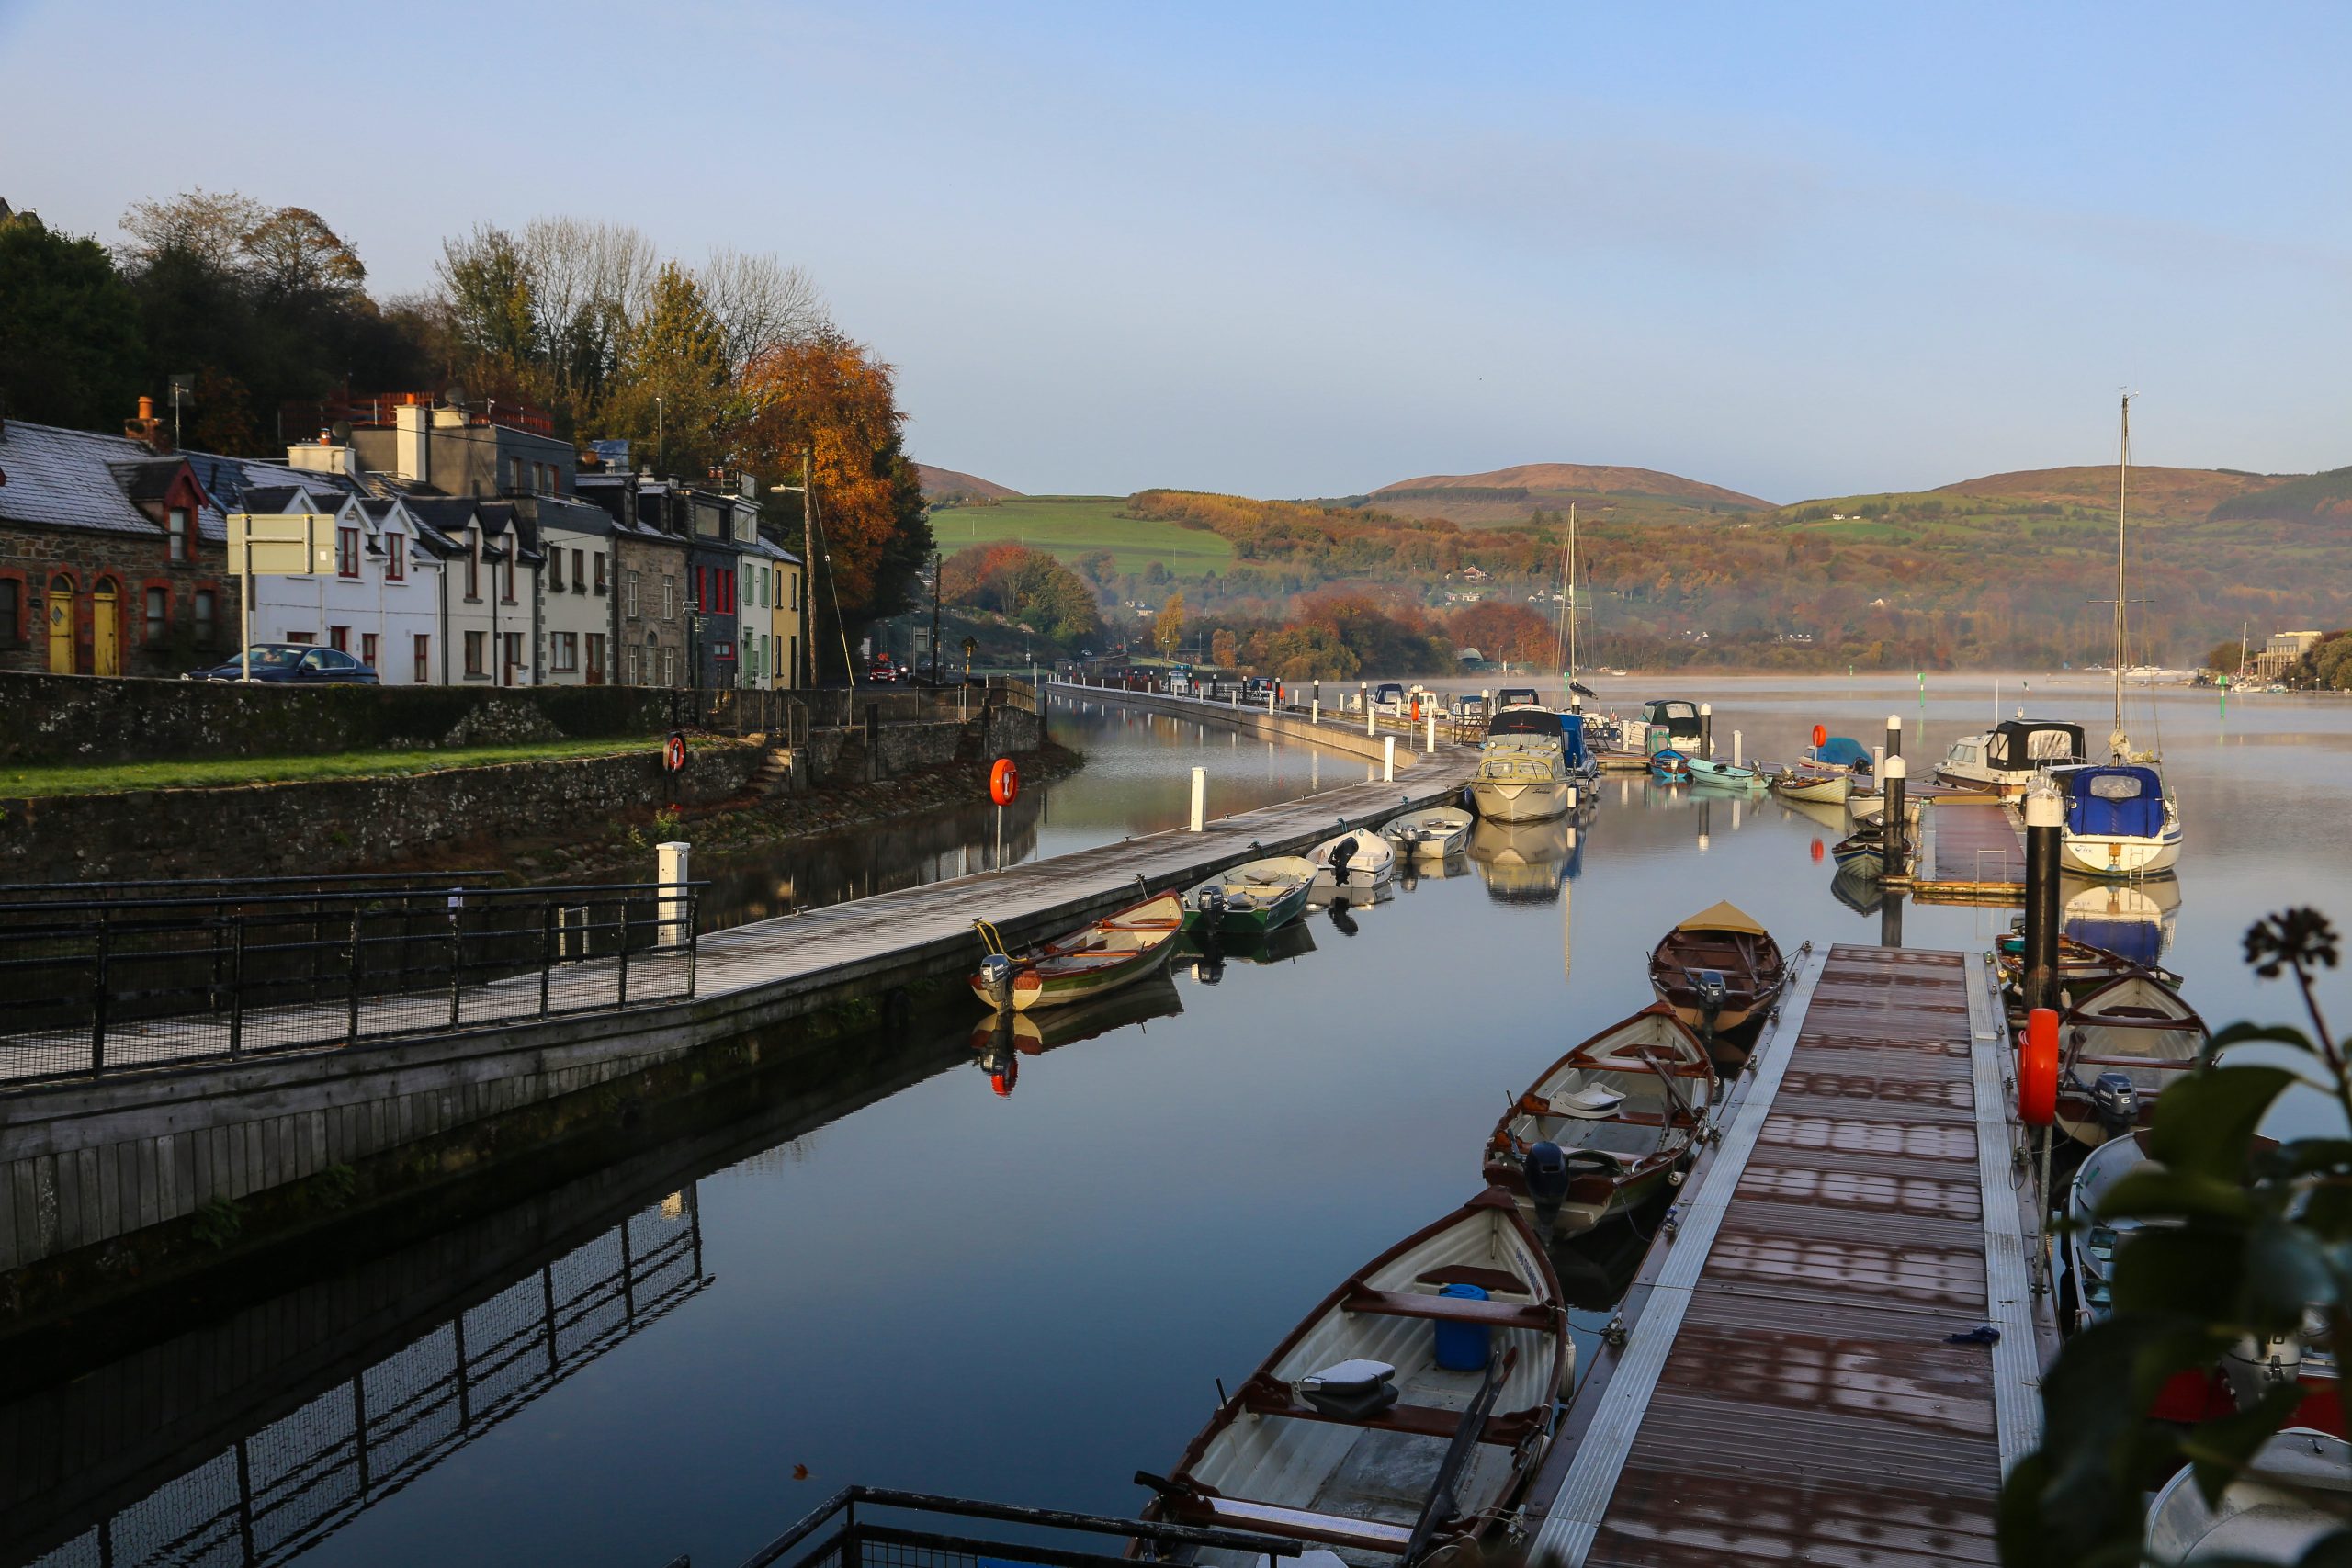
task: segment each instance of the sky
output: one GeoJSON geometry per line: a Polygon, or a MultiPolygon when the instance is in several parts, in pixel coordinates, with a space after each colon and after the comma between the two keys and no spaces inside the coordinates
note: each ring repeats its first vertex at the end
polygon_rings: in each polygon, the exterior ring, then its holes
{"type": "Polygon", "coordinates": [[[0,197],[110,243],[130,203],[198,186],[314,209],[358,248],[379,295],[426,288],[444,236],[554,213],[630,222],[687,262],[726,244],[808,267],[843,327],[897,367],[913,456],[1034,492],[1124,492],[1157,484],[1270,496],[1349,495],[1411,476],[1553,460],[1649,466],[1780,501],[1938,484],[2003,470],[2113,460],[2117,394],[2132,390],[2135,462],[2290,472],[2352,464],[2352,6],[2116,5],[1075,5],[502,3],[371,6],[0,0],[0,197]]]}

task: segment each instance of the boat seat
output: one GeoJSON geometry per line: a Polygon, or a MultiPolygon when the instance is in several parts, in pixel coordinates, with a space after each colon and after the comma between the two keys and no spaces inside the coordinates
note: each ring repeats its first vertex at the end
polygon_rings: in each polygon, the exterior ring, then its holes
{"type": "MultiPolygon", "coordinates": [[[[1396,1403],[1373,1415],[1358,1417],[1331,1414],[1261,1388],[1253,1388],[1243,1396],[1243,1407],[1252,1415],[1313,1421],[1450,1439],[1461,1429],[1464,1417],[1463,1410],[1396,1403]]],[[[1477,1440],[1498,1447],[1513,1447],[1527,1435],[1533,1413],[1523,1411],[1486,1417],[1477,1440]]]]}
{"type": "Polygon", "coordinates": [[[1437,1287],[1456,1283],[1475,1285],[1490,1292],[1532,1296],[1533,1292],[1520,1278],[1507,1270],[1474,1265],[1442,1265],[1424,1271],[1416,1277],[1417,1283],[1437,1287]]]}
{"type": "Polygon", "coordinates": [[[1588,1084],[1571,1092],[1552,1096],[1548,1102],[1553,1114],[1592,1120],[1610,1119],[1627,1098],[1623,1092],[1601,1084],[1588,1084]]]}
{"type": "Polygon", "coordinates": [[[1361,1286],[1350,1293],[1341,1303],[1344,1311],[1369,1314],[1422,1318],[1478,1324],[1503,1328],[1547,1331],[1555,1326],[1555,1309],[1532,1302],[1525,1304],[1408,1292],[1382,1292],[1361,1286]]]}

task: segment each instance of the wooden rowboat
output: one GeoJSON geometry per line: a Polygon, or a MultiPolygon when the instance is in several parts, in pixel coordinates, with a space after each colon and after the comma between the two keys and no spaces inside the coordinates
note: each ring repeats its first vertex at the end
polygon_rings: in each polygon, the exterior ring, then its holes
{"type": "Polygon", "coordinates": [[[2077,1142],[2095,1147],[2121,1133],[2152,1124],[2156,1101],[2165,1087],[2193,1066],[2210,1034],[2202,1020],[2170,987],[2143,970],[2120,976],[2079,998],[2061,1019],[2061,1055],[2056,1123],[2077,1142]]]}
{"type": "Polygon", "coordinates": [[[1187,927],[1239,934],[1266,932],[1295,919],[1305,911],[1317,872],[1317,863],[1302,856],[1279,856],[1248,862],[1216,874],[1182,895],[1187,927]]]}
{"type": "Polygon", "coordinates": [[[1650,959],[1650,977],[1656,994],[1718,1055],[1741,1059],[1752,1032],[1787,977],[1782,952],[1763,926],[1729,902],[1721,902],[1679,924],[1659,942],[1650,959]]]}
{"type": "Polygon", "coordinates": [[[1845,805],[1851,793],[1854,782],[1850,773],[1841,770],[1832,772],[1815,766],[1800,763],[1773,776],[1770,782],[1771,790],[1784,798],[1831,805],[1845,805]]]}
{"type": "Polygon", "coordinates": [[[1069,934],[1015,953],[1006,952],[993,927],[983,921],[975,922],[990,951],[969,982],[978,999],[990,1008],[1022,1011],[1099,996],[1154,974],[1171,953],[1184,914],[1182,900],[1173,892],[1153,897],[1096,920],[1069,934]]]}
{"type": "MultiPolygon", "coordinates": [[[[1532,1477],[1549,1442],[1555,1404],[1576,1356],[1555,1275],[1510,1193],[1490,1189],[1350,1275],[1216,1411],[1168,1478],[1140,1477],[1158,1493],[1144,1512],[1151,1519],[1251,1530],[1336,1549],[1351,1562],[1416,1562],[1435,1546],[1477,1539],[1500,1529],[1532,1477]]],[[[1241,1554],[1203,1551],[1186,1560],[1248,1568],[1241,1554]]]]}
{"type": "Polygon", "coordinates": [[[1655,1004],[1586,1040],[1552,1065],[1499,1120],[1488,1142],[1485,1174],[1491,1184],[1511,1191],[1540,1233],[1576,1235],[1637,1208],[1663,1189],[1703,1132],[1721,1083],[1701,1040],[1665,1004],[1655,1004]]]}

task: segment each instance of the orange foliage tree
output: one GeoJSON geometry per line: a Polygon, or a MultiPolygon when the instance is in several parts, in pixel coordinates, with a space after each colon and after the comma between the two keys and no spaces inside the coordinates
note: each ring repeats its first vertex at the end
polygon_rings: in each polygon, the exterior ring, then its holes
{"type": "Polygon", "coordinates": [[[1547,662],[1555,656],[1555,630],[1545,617],[1522,604],[1496,600],[1475,603],[1454,613],[1447,621],[1447,631],[1457,648],[1475,648],[1489,661],[1547,662]]]}

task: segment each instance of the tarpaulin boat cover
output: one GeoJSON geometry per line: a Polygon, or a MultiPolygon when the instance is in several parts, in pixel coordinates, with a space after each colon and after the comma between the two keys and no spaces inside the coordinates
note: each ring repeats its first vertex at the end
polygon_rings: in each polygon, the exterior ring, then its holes
{"type": "Polygon", "coordinates": [[[1574,713],[1562,713],[1558,716],[1563,736],[1565,759],[1571,769],[1581,769],[1586,763],[1589,752],[1583,716],[1574,713]]]}
{"type": "Polygon", "coordinates": [[[1849,737],[1830,737],[1815,752],[1815,761],[1827,764],[1869,770],[1872,762],[1872,754],[1857,740],[1849,737]]]}
{"type": "Polygon", "coordinates": [[[2068,775],[2068,829],[2078,837],[2154,838],[2161,835],[2165,823],[2165,806],[2160,777],[2153,769],[2128,763],[2083,768],[2068,775]]]}
{"type": "Polygon", "coordinates": [[[1676,930],[1685,931],[1723,931],[1741,932],[1761,936],[1769,935],[1765,928],[1753,918],[1728,901],[1723,901],[1679,923],[1676,930]]]}

